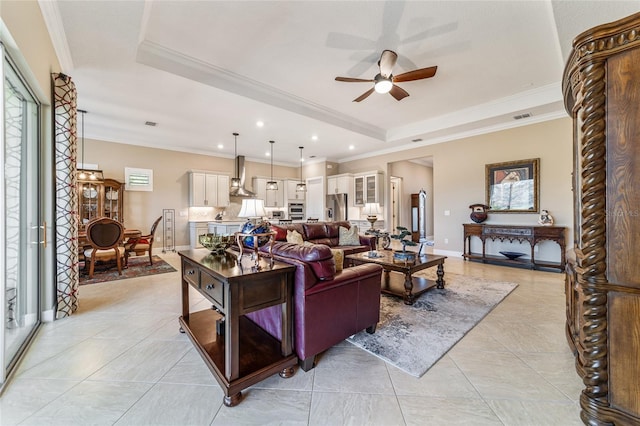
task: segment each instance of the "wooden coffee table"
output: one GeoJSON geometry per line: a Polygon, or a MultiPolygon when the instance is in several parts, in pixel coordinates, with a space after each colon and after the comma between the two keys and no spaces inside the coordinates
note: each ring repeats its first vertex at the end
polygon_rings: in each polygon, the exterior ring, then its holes
{"type": "Polygon", "coordinates": [[[384,270],[381,286],[381,292],[400,296],[404,298],[404,303],[408,305],[412,305],[416,297],[423,293],[434,286],[440,289],[444,288],[445,283],[444,276],[444,263],[446,256],[427,254],[416,256],[415,262],[394,260],[392,251],[383,250],[377,252],[381,257],[369,257],[369,252],[363,252],[345,256],[345,259],[355,265],[369,263],[373,263],[381,265],[384,270]],[[437,277],[436,281],[431,280],[421,277],[416,277],[411,274],[428,268],[437,266],[437,277]]]}

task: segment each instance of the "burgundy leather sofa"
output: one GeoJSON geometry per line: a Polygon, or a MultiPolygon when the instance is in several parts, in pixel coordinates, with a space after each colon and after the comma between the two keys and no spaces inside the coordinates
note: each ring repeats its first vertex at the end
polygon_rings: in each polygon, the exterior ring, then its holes
{"type": "MultiPolygon", "coordinates": [[[[380,291],[382,267],[373,263],[351,267],[336,273],[335,263],[330,248],[325,245],[303,245],[278,241],[273,244],[272,253],[273,258],[296,266],[294,289],[294,346],[301,367],[305,372],[315,367],[315,356],[355,333],[364,329],[373,334],[379,320],[380,306],[380,291]]],[[[246,315],[252,320],[276,338],[281,339],[281,307],[275,306],[246,315]]],[[[264,246],[261,250],[268,250],[264,246]]]]}
{"type": "Polygon", "coordinates": [[[367,251],[376,250],[376,246],[377,240],[375,236],[359,235],[360,245],[348,246],[339,246],[339,227],[341,226],[350,229],[351,227],[350,223],[346,221],[338,221],[336,222],[298,223],[283,225],[278,225],[272,224],[271,229],[276,232],[275,241],[286,241],[287,230],[297,230],[302,236],[303,240],[317,244],[323,244],[333,248],[342,249],[345,255],[367,251]]]}

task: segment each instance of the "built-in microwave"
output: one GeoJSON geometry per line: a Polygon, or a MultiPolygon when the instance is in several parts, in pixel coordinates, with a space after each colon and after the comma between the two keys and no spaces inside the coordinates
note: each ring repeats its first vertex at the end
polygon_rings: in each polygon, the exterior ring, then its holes
{"type": "Polygon", "coordinates": [[[303,220],[305,215],[305,211],[304,204],[302,203],[289,203],[288,206],[288,211],[289,219],[298,220],[303,220]]]}

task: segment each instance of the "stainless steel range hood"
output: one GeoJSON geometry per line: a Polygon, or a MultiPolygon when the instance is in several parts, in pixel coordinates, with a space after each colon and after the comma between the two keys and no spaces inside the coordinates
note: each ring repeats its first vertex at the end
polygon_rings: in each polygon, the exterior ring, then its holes
{"type": "Polygon", "coordinates": [[[252,198],[256,196],[255,193],[245,188],[245,156],[237,156],[235,160],[236,162],[235,169],[238,170],[240,182],[240,187],[231,187],[230,192],[230,196],[235,197],[239,197],[252,198]]]}

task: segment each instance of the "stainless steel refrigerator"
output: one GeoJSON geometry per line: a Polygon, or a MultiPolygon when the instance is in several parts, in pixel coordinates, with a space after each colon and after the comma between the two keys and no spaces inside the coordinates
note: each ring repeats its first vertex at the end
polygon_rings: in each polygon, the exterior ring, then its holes
{"type": "Polygon", "coordinates": [[[328,195],[327,194],[326,205],[327,210],[326,215],[328,221],[344,221],[348,220],[348,213],[347,194],[332,194],[328,195]]]}

